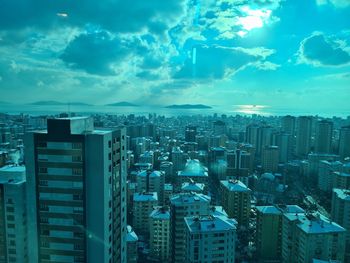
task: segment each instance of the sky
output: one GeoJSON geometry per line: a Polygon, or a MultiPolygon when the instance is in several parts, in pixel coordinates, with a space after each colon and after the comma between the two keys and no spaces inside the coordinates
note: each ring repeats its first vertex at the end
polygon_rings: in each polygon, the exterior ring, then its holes
{"type": "Polygon", "coordinates": [[[350,101],[350,0],[135,0],[131,1],[111,0],[15,0],[1,0],[0,8],[0,101],[26,103],[41,100],[56,100],[64,102],[79,102],[102,104],[124,101],[147,105],[160,105],[189,103],[196,104],[218,105],[226,107],[245,104],[304,109],[336,110],[349,109],[350,101]]]}

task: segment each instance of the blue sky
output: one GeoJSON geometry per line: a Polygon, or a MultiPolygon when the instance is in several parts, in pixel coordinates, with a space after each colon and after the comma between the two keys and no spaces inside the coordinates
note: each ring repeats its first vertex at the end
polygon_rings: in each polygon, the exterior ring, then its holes
{"type": "Polygon", "coordinates": [[[349,109],[350,99],[350,0],[137,0],[131,1],[109,0],[62,0],[58,1],[30,0],[3,0],[0,5],[0,82],[1,100],[24,103],[41,100],[79,101],[96,104],[102,104],[120,101],[128,101],[150,105],[181,103],[200,103],[228,107],[239,104],[254,104],[303,109],[349,109]]]}

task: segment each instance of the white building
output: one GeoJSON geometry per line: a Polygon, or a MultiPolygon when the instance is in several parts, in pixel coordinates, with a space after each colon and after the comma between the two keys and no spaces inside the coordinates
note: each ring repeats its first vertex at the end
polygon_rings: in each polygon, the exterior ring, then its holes
{"type": "Polygon", "coordinates": [[[151,256],[163,262],[168,262],[170,255],[170,210],[166,207],[158,207],[150,213],[150,248],[151,256]]]}
{"type": "Polygon", "coordinates": [[[205,262],[228,262],[232,263],[235,262],[235,253],[236,227],[237,223],[234,219],[230,219],[224,216],[219,217],[208,215],[210,216],[188,217],[185,218],[186,228],[186,262],[190,263],[205,262]]]}
{"type": "Polygon", "coordinates": [[[138,173],[136,178],[137,186],[137,191],[140,192],[157,192],[159,199],[159,200],[163,200],[163,196],[164,188],[163,190],[164,183],[164,179],[165,173],[162,171],[157,171],[143,170],[138,173]]]}
{"type": "Polygon", "coordinates": [[[27,235],[27,224],[25,196],[26,179],[25,178],[25,166],[5,166],[0,169],[0,262],[27,262],[28,258],[27,235]]]}
{"type": "Polygon", "coordinates": [[[154,209],[154,207],[158,206],[158,196],[156,192],[148,192],[144,193],[135,193],[133,199],[133,226],[135,230],[138,234],[148,235],[150,232],[149,226],[150,226],[149,216],[154,209]]]}
{"type": "Polygon", "coordinates": [[[184,218],[187,216],[195,216],[208,215],[210,212],[210,197],[202,194],[190,193],[182,193],[180,194],[173,195],[170,201],[171,203],[170,207],[171,223],[171,258],[170,262],[175,263],[181,263],[185,262],[185,255],[186,257],[185,248],[186,250],[185,233],[186,235],[185,228],[186,228],[184,218]]]}

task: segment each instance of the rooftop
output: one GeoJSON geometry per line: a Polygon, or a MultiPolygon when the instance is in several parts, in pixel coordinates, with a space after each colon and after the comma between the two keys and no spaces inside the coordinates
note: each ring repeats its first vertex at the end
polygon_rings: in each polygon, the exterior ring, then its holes
{"type": "Polygon", "coordinates": [[[189,204],[189,203],[204,202],[209,203],[211,199],[209,196],[203,194],[190,192],[192,193],[183,193],[177,194],[172,196],[170,200],[172,205],[183,205],[184,203],[189,204]]]}
{"type": "Polygon", "coordinates": [[[251,191],[245,184],[238,180],[224,180],[220,181],[221,184],[222,185],[230,191],[241,192],[249,192],[251,191]]]}
{"type": "Polygon", "coordinates": [[[229,218],[219,217],[208,215],[210,216],[194,217],[185,217],[185,221],[187,228],[191,233],[202,232],[215,232],[232,231],[236,229],[236,224],[238,223],[234,220],[229,218]]]}
{"type": "Polygon", "coordinates": [[[143,202],[154,201],[158,201],[158,197],[157,192],[151,192],[147,193],[135,193],[133,197],[133,201],[136,202],[143,202]]]}
{"type": "Polygon", "coordinates": [[[153,171],[143,170],[139,172],[137,176],[144,177],[148,176],[146,175],[149,174],[149,177],[161,177],[163,172],[161,171],[153,171]]]}
{"type": "Polygon", "coordinates": [[[129,224],[127,227],[127,232],[126,241],[129,242],[136,242],[138,241],[138,237],[129,224]]]}
{"type": "Polygon", "coordinates": [[[204,190],[205,184],[201,183],[196,183],[192,181],[190,182],[186,182],[182,184],[181,189],[183,191],[187,191],[202,192],[204,190]]]}
{"type": "Polygon", "coordinates": [[[168,208],[166,207],[157,207],[156,209],[151,212],[150,217],[154,218],[152,219],[166,220],[170,220],[170,212],[168,208]]]}
{"type": "Polygon", "coordinates": [[[334,188],[333,191],[337,196],[339,198],[346,201],[350,201],[350,190],[344,189],[340,189],[334,188]]]}

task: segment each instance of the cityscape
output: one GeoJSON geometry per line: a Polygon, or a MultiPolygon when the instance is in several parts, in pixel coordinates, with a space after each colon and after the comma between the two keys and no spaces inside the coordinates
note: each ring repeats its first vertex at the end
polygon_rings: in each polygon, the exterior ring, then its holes
{"type": "Polygon", "coordinates": [[[0,262],[235,262],[350,262],[350,118],[324,118],[313,116],[280,116],[240,115],[230,116],[217,114],[170,117],[155,114],[143,115],[96,114],[87,116],[71,113],[63,113],[51,116],[41,116],[0,114],[1,151],[0,156],[0,262]]]}
{"type": "Polygon", "coordinates": [[[350,263],[350,0],[33,0],[0,0],[0,263],[350,263]]]}

